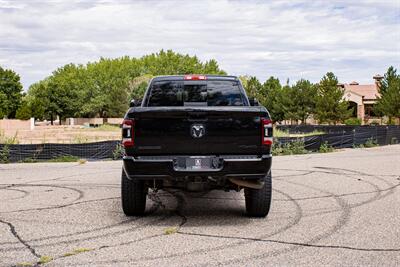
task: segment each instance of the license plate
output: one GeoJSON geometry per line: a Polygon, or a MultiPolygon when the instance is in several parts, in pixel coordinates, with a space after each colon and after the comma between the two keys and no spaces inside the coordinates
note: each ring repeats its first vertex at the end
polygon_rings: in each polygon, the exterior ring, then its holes
{"type": "Polygon", "coordinates": [[[211,158],[209,157],[188,157],[190,158],[186,158],[186,168],[191,169],[196,169],[211,168],[212,164],[211,163],[211,158]]]}

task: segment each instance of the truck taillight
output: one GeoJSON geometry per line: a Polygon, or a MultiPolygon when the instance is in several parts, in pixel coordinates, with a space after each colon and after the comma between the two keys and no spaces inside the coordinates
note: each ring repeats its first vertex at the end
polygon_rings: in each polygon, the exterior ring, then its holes
{"type": "Polygon", "coordinates": [[[206,80],[206,76],[204,75],[185,75],[184,78],[184,80],[206,80]]]}
{"type": "Polygon", "coordinates": [[[262,136],[262,145],[272,145],[273,141],[272,130],[272,121],[268,119],[262,118],[261,119],[261,125],[262,133],[261,138],[262,136]]]}
{"type": "Polygon", "coordinates": [[[122,127],[122,145],[125,147],[130,147],[134,146],[134,127],[135,123],[134,120],[129,119],[125,119],[123,122],[122,127]]]}

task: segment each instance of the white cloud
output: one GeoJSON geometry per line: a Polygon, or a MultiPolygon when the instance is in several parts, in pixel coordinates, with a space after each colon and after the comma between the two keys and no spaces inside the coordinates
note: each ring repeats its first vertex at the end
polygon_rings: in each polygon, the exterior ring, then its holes
{"type": "Polygon", "coordinates": [[[383,73],[390,64],[400,68],[400,2],[396,0],[390,1],[325,1],[231,1],[224,0],[192,1],[46,1],[39,0],[23,1],[10,1],[0,0],[0,65],[15,69],[20,75],[25,86],[45,77],[58,67],[71,62],[82,63],[96,60],[100,57],[139,56],[163,49],[172,49],[178,52],[198,55],[203,60],[216,58],[222,68],[235,75],[245,74],[254,75],[264,80],[272,74],[284,81],[288,78],[292,81],[302,78],[318,81],[327,71],[333,71],[344,82],[355,80],[365,83],[372,82],[372,76],[377,73],[383,73]]]}

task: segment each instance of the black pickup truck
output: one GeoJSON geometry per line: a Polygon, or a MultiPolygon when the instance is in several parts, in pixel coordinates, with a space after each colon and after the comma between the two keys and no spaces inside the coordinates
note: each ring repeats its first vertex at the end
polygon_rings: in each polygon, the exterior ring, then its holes
{"type": "Polygon", "coordinates": [[[269,212],[271,200],[271,170],[272,124],[268,111],[255,100],[248,98],[238,78],[233,76],[195,75],[181,75],[179,76],[160,76],[152,79],[142,101],[131,102],[131,107],[126,114],[122,126],[122,142],[125,152],[123,159],[122,184],[122,207],[125,215],[143,215],[145,211],[147,193],[149,188],[154,190],[172,188],[177,188],[189,191],[228,190],[244,191],[247,215],[257,217],[265,217],[269,212]]]}

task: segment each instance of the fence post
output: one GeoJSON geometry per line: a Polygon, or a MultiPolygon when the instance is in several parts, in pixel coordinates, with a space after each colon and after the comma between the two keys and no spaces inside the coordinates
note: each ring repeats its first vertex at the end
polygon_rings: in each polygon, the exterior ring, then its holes
{"type": "Polygon", "coordinates": [[[345,131],[343,129],[342,133],[341,142],[340,148],[343,148],[343,139],[345,131]]]}
{"type": "Polygon", "coordinates": [[[30,129],[31,131],[34,130],[35,126],[35,120],[32,116],[32,118],[30,118],[30,129]]]}

